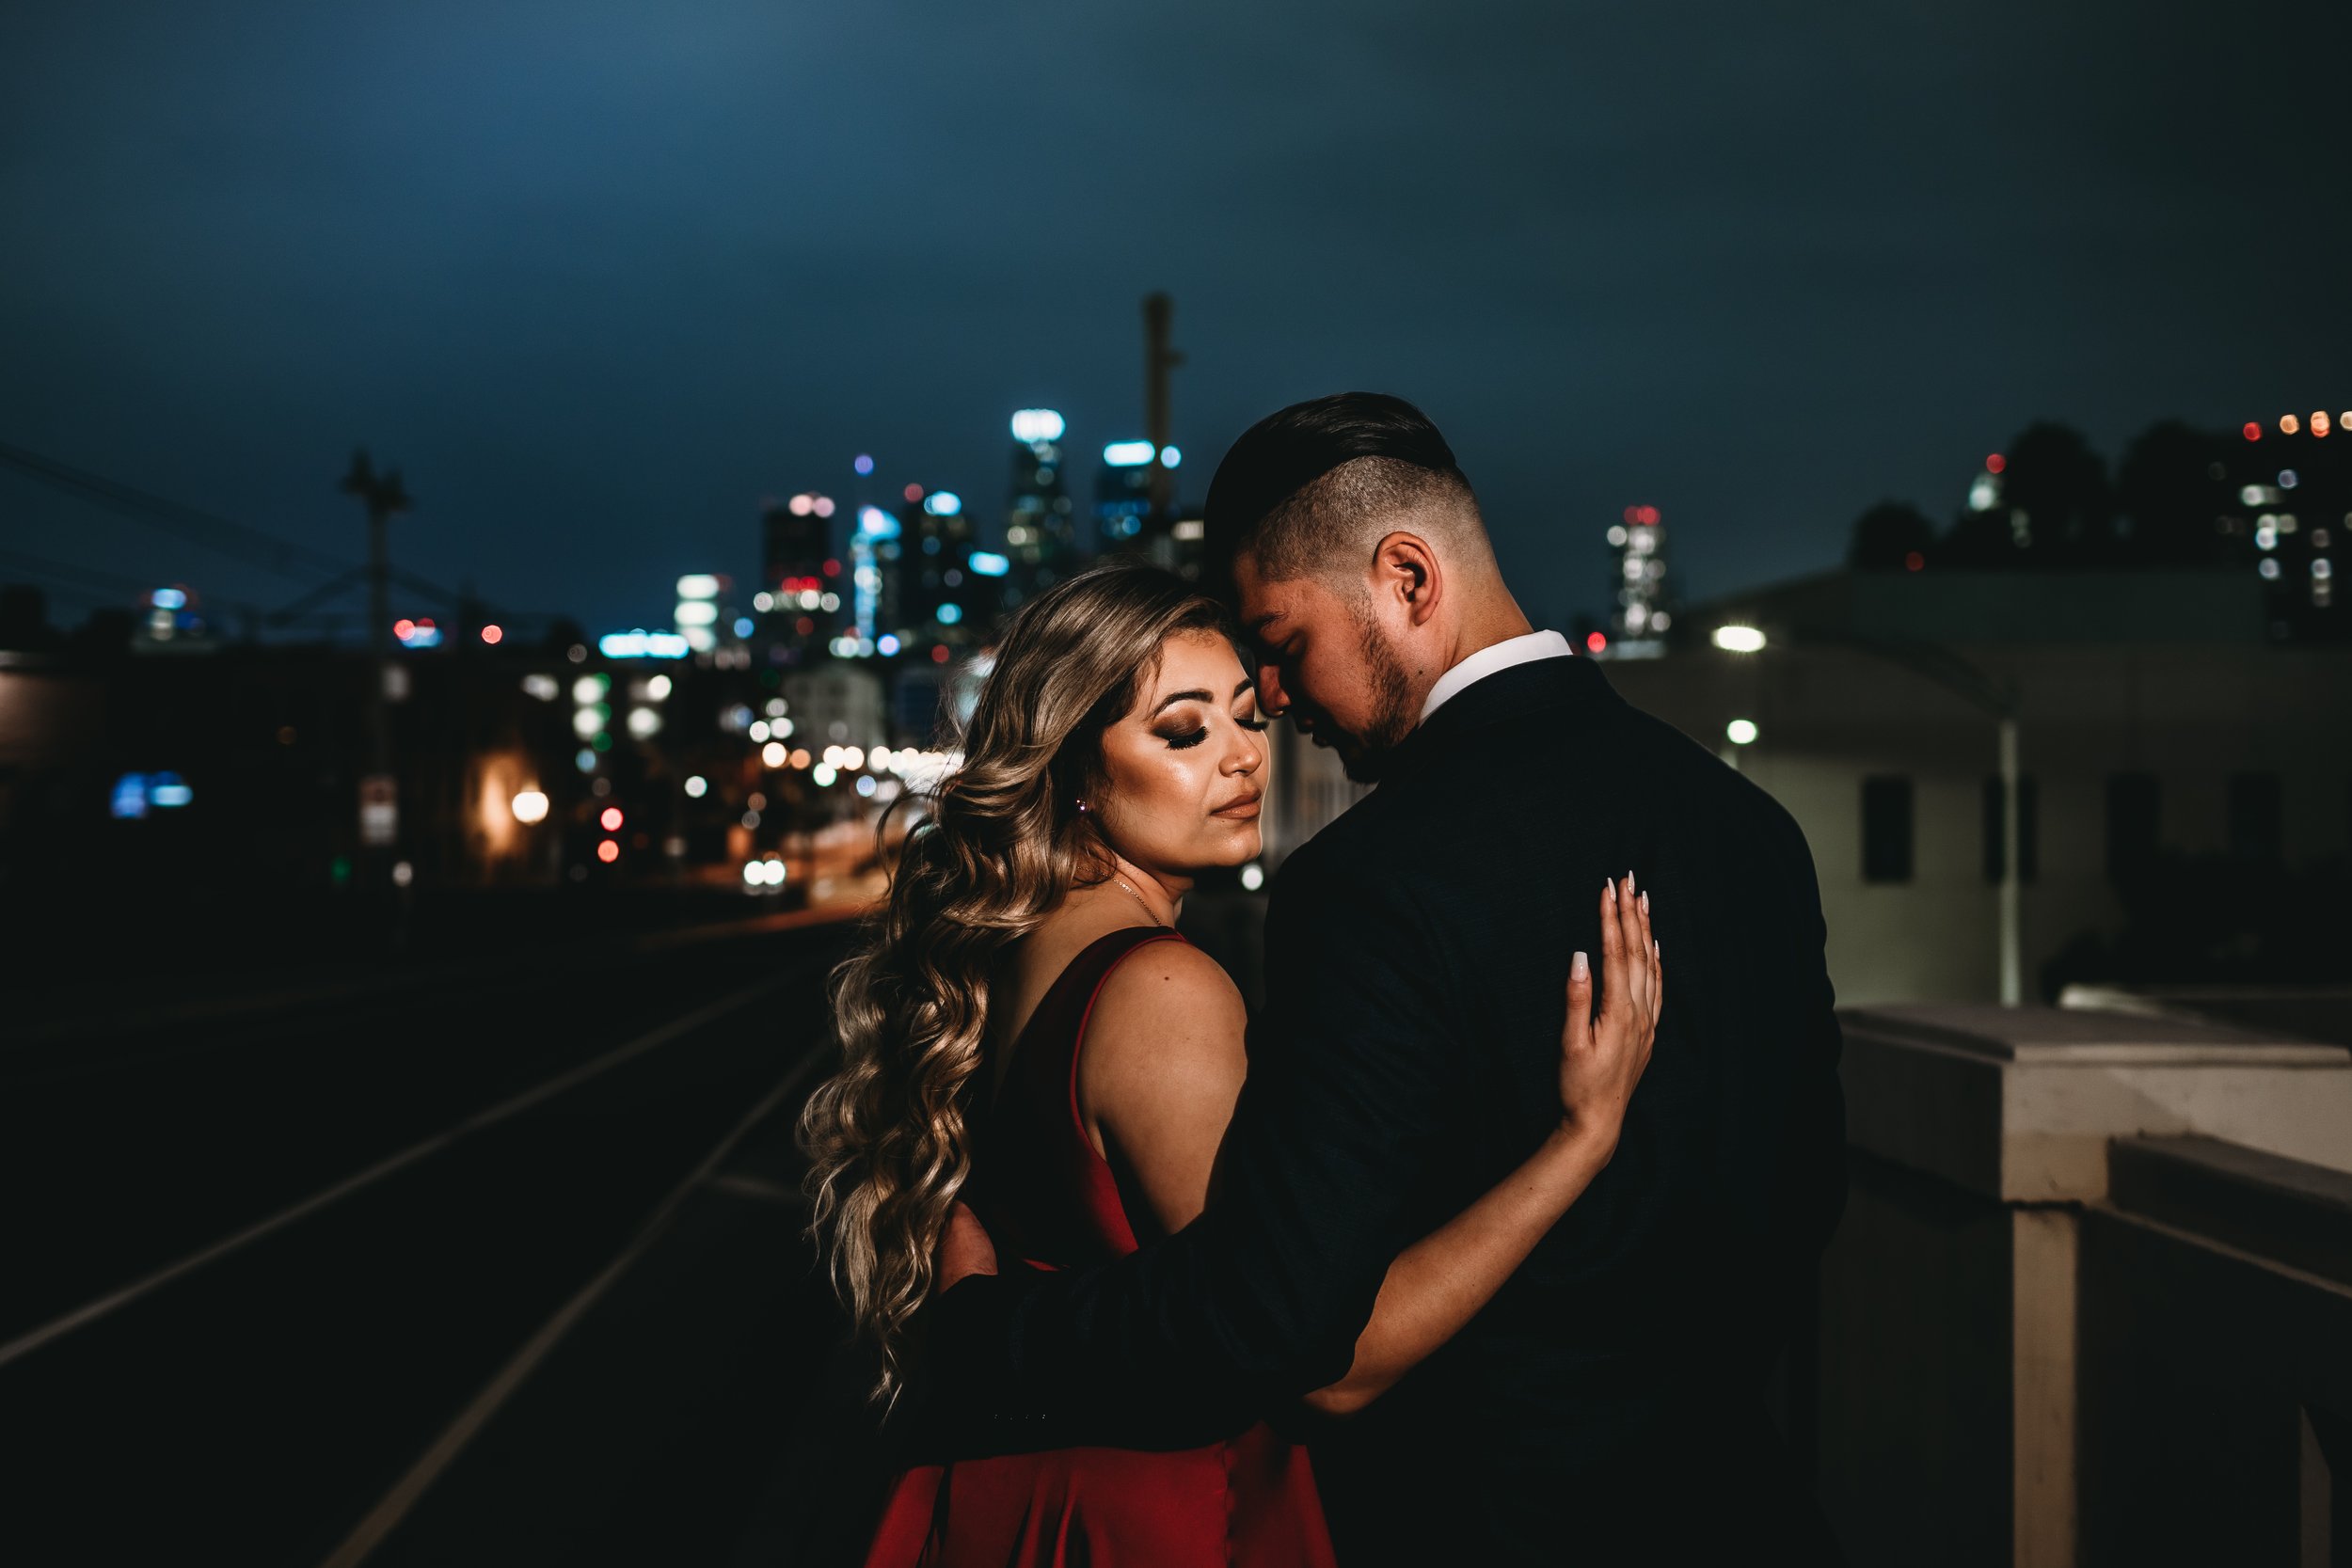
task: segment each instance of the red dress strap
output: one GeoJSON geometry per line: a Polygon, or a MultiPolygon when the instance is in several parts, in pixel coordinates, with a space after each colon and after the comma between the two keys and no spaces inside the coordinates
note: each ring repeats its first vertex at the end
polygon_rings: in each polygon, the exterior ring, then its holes
{"type": "Polygon", "coordinates": [[[1087,1023],[1110,974],[1128,955],[1157,941],[1185,941],[1173,927],[1139,927],[1115,930],[1082,948],[1050,987],[1018,1034],[998,1095],[972,1130],[976,1168],[965,1199],[1005,1250],[1038,1267],[1062,1268],[1124,1255],[1138,1246],[1111,1170],[1089,1138],[1078,1101],[1077,1070],[1087,1023]]]}

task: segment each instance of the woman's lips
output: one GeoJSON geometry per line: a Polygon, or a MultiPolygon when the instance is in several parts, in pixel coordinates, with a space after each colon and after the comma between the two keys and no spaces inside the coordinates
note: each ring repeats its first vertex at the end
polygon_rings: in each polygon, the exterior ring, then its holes
{"type": "Polygon", "coordinates": [[[1248,795],[1213,810],[1212,815],[1231,820],[1252,820],[1260,815],[1263,791],[1248,795]]]}

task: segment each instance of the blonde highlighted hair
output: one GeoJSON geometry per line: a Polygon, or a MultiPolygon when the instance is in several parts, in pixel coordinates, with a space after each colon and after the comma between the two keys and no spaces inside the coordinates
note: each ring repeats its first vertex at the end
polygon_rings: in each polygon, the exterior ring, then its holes
{"type": "Polygon", "coordinates": [[[875,1399],[894,1404],[913,1370],[912,1331],[934,1283],[934,1255],[972,1167],[968,1125],[976,1095],[987,1083],[992,974],[1006,946],[1034,929],[1072,888],[1103,879],[1108,857],[1092,817],[1075,804],[1103,791],[1102,734],[1144,697],[1168,637],[1227,628],[1223,611],[1188,581],[1160,569],[1120,560],[1091,568],[1052,587],[1011,618],[961,739],[962,763],[935,787],[899,851],[887,897],[832,981],[843,1065],[815,1092],[799,1121],[816,1237],[838,1296],[880,1359],[875,1399]]]}

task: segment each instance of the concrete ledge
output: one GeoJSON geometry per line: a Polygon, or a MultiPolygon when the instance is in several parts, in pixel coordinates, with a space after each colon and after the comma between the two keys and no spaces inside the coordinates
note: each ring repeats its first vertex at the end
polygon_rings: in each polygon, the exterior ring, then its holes
{"type": "Polygon", "coordinates": [[[2197,986],[2088,985],[2069,984],[2058,998],[2059,1007],[2126,1013],[2259,1030],[2271,1035],[2352,1045],[2352,985],[2281,986],[2197,986]]]}
{"type": "Polygon", "coordinates": [[[2108,1193],[2108,1145],[2116,1138],[2200,1134],[2342,1172],[2352,1172],[2352,1052],[2341,1046],[2175,1019],[2055,1008],[1937,1005],[1858,1007],[1842,1012],[1850,1141],[1873,1154],[2006,1202],[2090,1201],[2108,1193]]]}
{"type": "Polygon", "coordinates": [[[2201,1137],[2121,1140],[2111,1148],[2110,1199],[2116,1208],[2263,1257],[2344,1286],[2352,1286],[2352,1175],[2201,1137]]]}

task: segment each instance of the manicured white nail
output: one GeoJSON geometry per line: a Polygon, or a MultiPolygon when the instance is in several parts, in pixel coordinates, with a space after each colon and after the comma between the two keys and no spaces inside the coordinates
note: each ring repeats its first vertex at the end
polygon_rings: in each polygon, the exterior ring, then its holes
{"type": "Polygon", "coordinates": [[[1587,956],[1583,951],[1578,951],[1573,954],[1571,971],[1572,978],[1580,982],[1589,979],[1589,965],[1587,956]]]}

